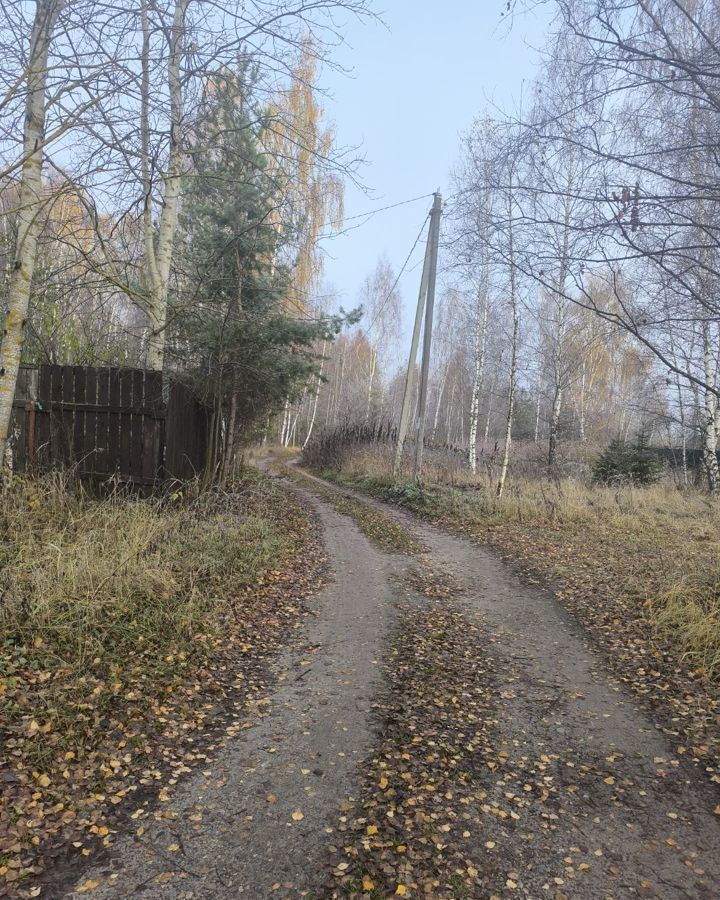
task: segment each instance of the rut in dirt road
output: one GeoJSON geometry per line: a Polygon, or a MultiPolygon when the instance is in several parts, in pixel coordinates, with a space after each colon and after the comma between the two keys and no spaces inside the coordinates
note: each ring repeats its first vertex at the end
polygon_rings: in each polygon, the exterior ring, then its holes
{"type": "Polygon", "coordinates": [[[279,684],[253,725],[239,732],[204,773],[191,776],[137,835],[116,842],[112,859],[85,874],[76,888],[92,885],[92,896],[108,898],[344,897],[433,896],[448,898],[511,896],[567,898],[716,897],[720,880],[720,836],[708,787],[674,755],[669,743],[609,676],[568,615],[546,593],[522,584],[507,567],[481,548],[373,504],[419,537],[430,552],[416,557],[391,556],[372,547],[352,520],[316,497],[334,580],[310,602],[314,614],[295,647],[278,662],[279,684]],[[425,570],[448,575],[448,587],[438,599],[416,574],[425,570]],[[446,698],[435,674],[453,682],[454,695],[446,698]],[[407,704],[425,705],[425,716],[407,704]]]}
{"type": "MultiPolygon", "coordinates": [[[[388,584],[391,560],[371,548],[350,520],[321,505],[320,514],[333,571],[333,582],[309,602],[313,615],[298,645],[277,662],[279,686],[257,719],[236,737],[206,771],[188,779],[167,804],[161,804],[159,821],[142,821],[143,833],[116,842],[111,861],[83,875],[76,888],[96,883],[92,897],[204,898],[298,896],[316,883],[324,865],[329,827],[341,813],[339,806],[354,793],[357,763],[366,756],[373,739],[369,720],[370,704],[379,674],[383,636],[391,625],[392,605],[388,584]]],[[[68,897],[82,896],[77,889],[68,897]]]]}

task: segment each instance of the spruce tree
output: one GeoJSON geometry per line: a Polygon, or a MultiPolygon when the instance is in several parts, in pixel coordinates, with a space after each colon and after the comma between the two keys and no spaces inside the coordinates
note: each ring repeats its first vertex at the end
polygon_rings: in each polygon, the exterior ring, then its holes
{"type": "Polygon", "coordinates": [[[224,73],[213,80],[205,106],[195,126],[193,171],[186,176],[182,202],[183,274],[171,310],[173,329],[168,353],[173,355],[177,374],[190,381],[212,411],[211,469],[221,473],[229,470],[238,437],[250,436],[254,425],[276,410],[317,374],[319,360],[312,348],[320,340],[336,336],[344,317],[298,318],[291,316],[287,301],[293,273],[281,262],[283,242],[290,239],[277,216],[277,189],[267,169],[260,131],[268,125],[252,99],[253,85],[252,69],[245,63],[234,73],[224,73]]]}

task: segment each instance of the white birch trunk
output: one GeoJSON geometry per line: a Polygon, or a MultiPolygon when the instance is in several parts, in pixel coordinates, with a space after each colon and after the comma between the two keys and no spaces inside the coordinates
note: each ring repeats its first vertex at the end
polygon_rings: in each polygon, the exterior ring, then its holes
{"type": "Polygon", "coordinates": [[[366,410],[365,421],[368,422],[370,418],[372,392],[377,362],[377,353],[373,348],[371,351],[371,361],[366,410]]]}
{"type": "Polygon", "coordinates": [[[436,400],[432,431],[431,432],[431,441],[434,442],[438,424],[441,405],[444,394],[447,377],[450,363],[447,363],[443,369],[443,371],[439,386],[436,400]]]}
{"type": "Polygon", "coordinates": [[[477,437],[481,390],[483,383],[488,324],[488,292],[485,286],[482,290],[482,309],[480,317],[476,322],[474,341],[474,373],[471,397],[470,409],[468,458],[471,472],[474,476],[477,472],[477,437]]]}
{"type": "Polygon", "coordinates": [[[280,439],[280,443],[283,447],[287,446],[287,437],[289,429],[289,399],[286,399],[284,408],[280,439]]]}
{"type": "Polygon", "coordinates": [[[143,171],[145,198],[144,218],[145,230],[145,271],[148,294],[147,310],[150,326],[147,355],[147,368],[162,370],[164,365],[169,278],[178,219],[178,211],[182,171],[182,106],[181,65],[186,12],[189,0],[177,0],[169,40],[168,73],[168,88],[170,103],[170,122],[167,172],[164,177],[164,193],[156,244],[152,219],[152,186],[150,176],[149,119],[149,90],[150,40],[146,6],[142,8],[143,42],[142,108],[143,156],[143,171]]]}
{"type": "MultiPolygon", "coordinates": [[[[513,328],[511,354],[510,377],[508,393],[508,402],[502,461],[496,492],[498,499],[500,499],[504,489],[509,463],[515,402],[517,374],[517,363],[519,347],[519,318],[516,291],[516,274],[514,266],[514,250],[512,220],[512,208],[510,208],[508,235],[508,249],[510,272],[510,288],[513,319],[513,328]]],[[[509,206],[512,206],[512,192],[509,197],[509,206]]],[[[510,190],[512,191],[512,181],[510,190]]]]}
{"type": "Polygon", "coordinates": [[[305,449],[310,441],[313,430],[316,417],[324,367],[326,347],[327,341],[324,339],[321,354],[321,364],[317,380],[316,388],[314,396],[312,412],[307,434],[303,444],[303,449],[305,449]]]}
{"type": "Polygon", "coordinates": [[[717,494],[720,486],[720,474],[717,457],[717,448],[718,444],[716,427],[718,411],[718,405],[717,398],[714,392],[715,382],[715,363],[712,348],[709,324],[705,321],[703,325],[703,353],[705,382],[707,386],[704,393],[703,450],[703,459],[709,492],[713,495],[717,494]]]}
{"type": "Polygon", "coordinates": [[[17,235],[13,267],[9,282],[7,308],[0,348],[0,463],[5,458],[16,386],[23,350],[31,289],[37,255],[37,247],[41,224],[41,214],[44,201],[42,180],[43,144],[46,116],[46,98],[49,50],[53,32],[63,5],[63,0],[38,0],[31,34],[27,72],[27,95],[25,109],[23,144],[24,161],[20,179],[17,235]]]}

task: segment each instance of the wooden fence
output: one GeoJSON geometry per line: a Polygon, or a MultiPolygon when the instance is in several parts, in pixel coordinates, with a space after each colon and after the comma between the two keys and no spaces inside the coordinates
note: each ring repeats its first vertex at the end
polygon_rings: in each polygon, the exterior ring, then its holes
{"type": "Polygon", "coordinates": [[[136,486],[150,486],[169,479],[186,479],[201,471],[205,465],[208,433],[208,417],[205,409],[185,386],[176,382],[165,385],[161,372],[126,368],[42,365],[21,368],[14,404],[13,441],[13,464],[17,471],[73,466],[82,477],[98,481],[113,479],[136,486]]]}

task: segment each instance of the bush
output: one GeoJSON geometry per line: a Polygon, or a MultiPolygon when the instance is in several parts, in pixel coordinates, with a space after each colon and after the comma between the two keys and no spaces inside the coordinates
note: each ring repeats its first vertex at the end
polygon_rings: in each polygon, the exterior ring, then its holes
{"type": "Polygon", "coordinates": [[[611,484],[649,485],[657,482],[660,478],[663,469],[661,461],[649,449],[647,437],[641,433],[633,444],[619,437],[613,440],[610,444],[600,455],[593,466],[593,480],[598,483],[611,484]]]}

